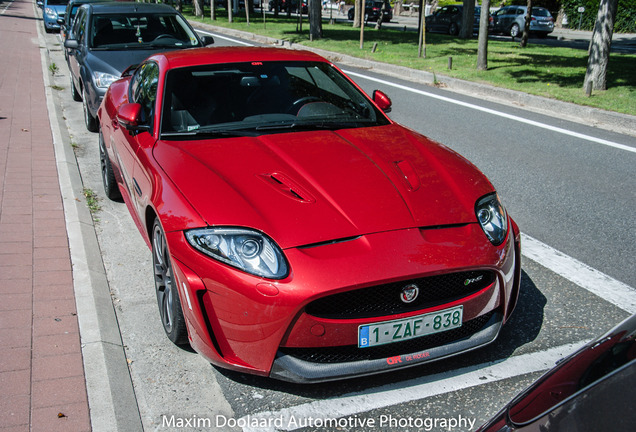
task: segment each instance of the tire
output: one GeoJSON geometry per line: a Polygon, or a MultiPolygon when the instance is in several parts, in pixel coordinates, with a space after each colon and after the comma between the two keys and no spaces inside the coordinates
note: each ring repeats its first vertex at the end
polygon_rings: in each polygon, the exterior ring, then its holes
{"type": "Polygon", "coordinates": [[[510,31],[510,36],[513,38],[520,36],[521,33],[519,25],[516,23],[515,23],[511,26],[510,31]]]}
{"type": "Polygon", "coordinates": [[[73,79],[72,75],[70,75],[70,85],[71,93],[73,100],[78,102],[83,100],[75,85],[73,79]]]}
{"type": "Polygon", "coordinates": [[[188,344],[188,334],[177,287],[174,280],[172,266],[165,236],[158,219],[156,219],[153,225],[152,236],[152,252],[155,286],[160,316],[164,330],[168,338],[176,345],[184,345],[188,344]]]}
{"type": "Polygon", "coordinates": [[[459,33],[459,28],[457,24],[455,23],[451,23],[449,27],[449,34],[453,36],[457,36],[459,33]]]}
{"type": "Polygon", "coordinates": [[[91,115],[89,109],[87,105],[87,96],[85,90],[83,90],[82,93],[83,108],[85,124],[88,131],[93,132],[97,132],[98,128],[97,119],[91,115]]]}
{"type": "Polygon", "coordinates": [[[113,169],[108,154],[106,150],[102,132],[99,130],[99,145],[100,163],[103,185],[106,196],[111,200],[116,201],[120,201],[122,197],[116,181],[113,169]]]}

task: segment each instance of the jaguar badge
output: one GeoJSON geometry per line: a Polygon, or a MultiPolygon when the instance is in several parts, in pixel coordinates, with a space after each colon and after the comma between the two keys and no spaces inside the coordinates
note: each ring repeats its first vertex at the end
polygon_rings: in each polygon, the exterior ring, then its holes
{"type": "Polygon", "coordinates": [[[400,298],[403,303],[408,304],[414,302],[417,298],[419,294],[419,287],[414,284],[410,284],[401,289],[400,298]]]}

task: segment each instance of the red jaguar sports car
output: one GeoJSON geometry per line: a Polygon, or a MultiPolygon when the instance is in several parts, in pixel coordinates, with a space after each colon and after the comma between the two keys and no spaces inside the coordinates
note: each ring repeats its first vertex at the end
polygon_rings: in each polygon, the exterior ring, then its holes
{"type": "Polygon", "coordinates": [[[317,382],[367,375],[422,364],[478,348],[492,342],[513,311],[520,288],[520,230],[507,214],[491,182],[467,160],[447,148],[388,119],[392,101],[379,90],[370,98],[332,63],[313,53],[281,49],[224,47],[183,50],[153,55],[111,85],[98,111],[100,156],[105,192],[112,199],[123,198],[141,234],[152,251],[156,294],[165,333],[176,344],[188,344],[217,366],[294,382],[317,382]]]}

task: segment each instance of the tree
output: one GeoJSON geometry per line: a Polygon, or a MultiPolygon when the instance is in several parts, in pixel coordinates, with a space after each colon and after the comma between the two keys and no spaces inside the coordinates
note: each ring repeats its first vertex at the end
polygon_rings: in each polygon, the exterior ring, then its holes
{"type": "Polygon", "coordinates": [[[227,0],[228,21],[230,23],[234,22],[233,21],[233,9],[232,0],[227,0]]]}
{"type": "Polygon", "coordinates": [[[616,15],[618,3],[618,0],[601,0],[589,48],[588,57],[588,63],[584,83],[584,88],[591,82],[593,90],[607,90],[607,70],[616,15]]]}
{"type": "Polygon", "coordinates": [[[460,39],[471,39],[473,31],[474,13],[475,9],[475,4],[474,0],[463,0],[462,23],[459,35],[460,39]]]}
{"type": "Polygon", "coordinates": [[[204,7],[203,0],[195,0],[193,1],[194,7],[195,16],[201,18],[199,17],[203,17],[203,9],[204,7]]]}
{"type": "Polygon", "coordinates": [[[354,12],[353,27],[356,28],[360,27],[361,21],[360,16],[361,18],[361,14],[360,12],[361,8],[362,0],[355,0],[354,7],[354,12]]]}
{"type": "Polygon", "coordinates": [[[532,6],[533,8],[532,0],[527,0],[527,12],[525,17],[524,28],[521,41],[520,43],[520,47],[523,48],[527,46],[528,39],[529,35],[529,31],[532,13],[532,6]]]}
{"type": "Polygon", "coordinates": [[[477,70],[487,70],[488,66],[487,54],[488,42],[489,11],[490,7],[490,0],[482,0],[480,19],[480,23],[478,39],[477,70]]]}
{"type": "Polygon", "coordinates": [[[322,38],[322,16],[321,18],[322,10],[321,0],[309,0],[309,12],[310,36],[310,40],[322,38]]]}

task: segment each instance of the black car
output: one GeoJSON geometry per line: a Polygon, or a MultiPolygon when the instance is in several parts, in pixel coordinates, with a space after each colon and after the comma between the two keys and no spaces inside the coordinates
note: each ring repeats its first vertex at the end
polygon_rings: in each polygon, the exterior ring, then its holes
{"type": "MultiPolygon", "coordinates": [[[[299,8],[298,6],[299,2],[298,0],[278,0],[277,5],[279,11],[283,11],[287,12],[288,8],[291,8],[291,12],[297,13],[299,8]]],[[[307,15],[308,11],[308,0],[302,0],[302,13],[307,15]]],[[[270,0],[268,5],[269,11],[273,11],[276,6],[276,1],[270,0]]]]}
{"type": "MultiPolygon", "coordinates": [[[[84,4],[102,1],[102,2],[107,0],[69,0],[66,6],[65,13],[63,17],[58,19],[57,21],[60,26],[60,34],[63,41],[69,38],[69,33],[74,19],[80,6],[84,4]]],[[[67,57],[68,53],[65,49],[65,54],[67,57]]]]}
{"type": "Polygon", "coordinates": [[[636,411],[633,406],[636,395],[636,314],[621,323],[609,332],[591,342],[567,358],[561,361],[551,370],[519,395],[492,419],[480,428],[477,432],[569,432],[624,431],[633,430],[636,423],[636,411]]]}
{"type": "MultiPolygon", "coordinates": [[[[382,15],[382,22],[390,22],[392,18],[392,10],[389,1],[369,1],[365,2],[365,22],[372,22],[377,21],[382,15]],[[384,5],[384,10],[382,9],[384,5]]],[[[348,19],[353,21],[355,14],[355,8],[353,7],[348,10],[348,19]]]]}
{"type": "MultiPolygon", "coordinates": [[[[454,36],[458,35],[462,27],[463,9],[463,5],[449,5],[439,8],[434,14],[426,16],[425,19],[426,31],[446,33],[454,36]]],[[[478,33],[480,20],[481,7],[477,6],[475,8],[473,24],[473,33],[478,33]]]]}
{"type": "Polygon", "coordinates": [[[85,122],[89,131],[97,131],[96,112],[109,85],[120,77],[123,71],[132,65],[139,63],[152,54],[161,51],[199,47],[213,43],[213,39],[209,37],[200,38],[184,17],[173,8],[163,4],[123,2],[86,3],[79,8],[70,31],[70,36],[64,43],[68,55],[67,60],[71,77],[70,87],[74,100],[83,102],[85,122]]]}

